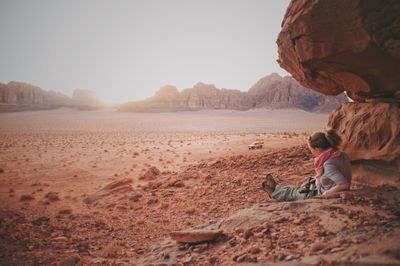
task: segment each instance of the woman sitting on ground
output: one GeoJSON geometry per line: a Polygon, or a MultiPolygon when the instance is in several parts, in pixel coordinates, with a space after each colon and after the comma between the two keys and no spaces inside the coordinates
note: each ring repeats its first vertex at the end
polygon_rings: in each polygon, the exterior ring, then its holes
{"type": "Polygon", "coordinates": [[[351,180],[351,169],[349,157],[338,149],[341,143],[341,138],[334,129],[329,129],[324,132],[317,132],[312,134],[308,139],[308,145],[311,152],[315,156],[314,163],[316,173],[315,180],[315,189],[305,190],[306,181],[301,187],[281,186],[275,182],[271,174],[268,174],[262,185],[272,198],[283,201],[289,201],[305,199],[317,196],[329,197],[340,191],[347,190],[350,188],[351,180]]]}

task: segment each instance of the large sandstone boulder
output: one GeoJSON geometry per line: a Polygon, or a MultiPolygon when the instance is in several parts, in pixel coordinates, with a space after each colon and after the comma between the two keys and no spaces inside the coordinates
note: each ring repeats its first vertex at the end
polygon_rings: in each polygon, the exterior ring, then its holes
{"type": "Polygon", "coordinates": [[[344,103],[336,110],[331,113],[328,122],[328,126],[336,129],[344,136],[342,147],[352,160],[381,160],[390,162],[400,156],[400,109],[393,103],[389,103],[378,102],[374,103],[344,103]]]}
{"type": "Polygon", "coordinates": [[[327,95],[336,95],[344,91],[356,103],[344,103],[330,115],[328,125],[338,130],[343,136],[343,148],[352,160],[353,176],[354,181],[371,185],[393,184],[400,185],[400,114],[399,110],[400,94],[400,76],[398,72],[400,68],[400,1],[392,0],[340,0],[336,1],[320,0],[297,0],[291,2],[286,12],[278,39],[279,64],[304,86],[327,95]]]}
{"type": "Polygon", "coordinates": [[[297,0],[291,2],[286,12],[282,25],[282,29],[277,40],[280,65],[289,72],[304,86],[328,95],[336,95],[344,91],[354,100],[363,101],[368,98],[379,98],[400,99],[400,93],[400,1],[396,0],[339,0],[335,1],[319,0],[297,0]]]}
{"type": "Polygon", "coordinates": [[[341,107],[331,113],[329,119],[328,126],[335,128],[344,136],[343,141],[343,148],[352,160],[352,178],[355,183],[367,184],[371,186],[379,186],[385,184],[400,186],[400,111],[396,104],[392,103],[374,102],[369,103],[346,103],[341,105],[341,107]]]}

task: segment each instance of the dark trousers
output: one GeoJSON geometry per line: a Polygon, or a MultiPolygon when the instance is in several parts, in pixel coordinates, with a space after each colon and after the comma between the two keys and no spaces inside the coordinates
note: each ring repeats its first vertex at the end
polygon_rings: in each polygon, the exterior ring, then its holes
{"type": "Polygon", "coordinates": [[[317,195],[318,194],[317,190],[312,191],[308,193],[300,193],[300,192],[303,188],[291,186],[283,186],[277,185],[275,188],[274,192],[272,194],[272,198],[282,201],[289,201],[302,200],[310,198],[317,195]]]}

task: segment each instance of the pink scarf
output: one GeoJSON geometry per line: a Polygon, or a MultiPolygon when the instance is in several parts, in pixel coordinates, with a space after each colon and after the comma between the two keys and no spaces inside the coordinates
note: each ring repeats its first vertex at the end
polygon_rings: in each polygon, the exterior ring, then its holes
{"type": "Polygon", "coordinates": [[[323,169],[324,171],[323,165],[327,160],[332,158],[339,157],[341,153],[340,151],[333,148],[329,148],[329,149],[323,151],[319,156],[315,158],[314,163],[315,170],[317,174],[318,178],[319,177],[323,174],[323,169]]]}

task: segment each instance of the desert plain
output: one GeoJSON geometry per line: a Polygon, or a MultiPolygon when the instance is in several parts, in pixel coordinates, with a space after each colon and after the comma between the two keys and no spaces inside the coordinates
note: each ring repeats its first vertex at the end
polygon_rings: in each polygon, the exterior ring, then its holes
{"type": "Polygon", "coordinates": [[[245,262],[264,262],[309,263],[315,265],[339,262],[358,262],[365,258],[368,263],[382,261],[399,265],[398,189],[390,188],[383,194],[371,188],[369,194],[344,194],[339,198],[326,200],[318,199],[308,200],[308,205],[271,202],[260,186],[264,173],[272,173],[280,183],[296,185],[313,173],[313,159],[306,145],[306,138],[310,133],[324,128],[329,114],[307,112],[295,109],[273,110],[230,111],[226,110],[170,113],[128,113],[111,110],[84,111],[62,108],[54,110],[0,114],[0,265],[171,265],[175,264],[196,265],[229,265],[245,262]],[[196,245],[180,244],[168,238],[171,232],[203,225],[222,225],[227,234],[214,242],[196,245]],[[269,210],[274,216],[256,216],[261,219],[255,226],[250,218],[245,222],[229,222],[225,219],[246,208],[253,208],[258,204],[269,210]],[[261,140],[264,144],[263,149],[249,150],[248,144],[261,140]],[[377,247],[374,252],[368,251],[371,246],[377,247]]]}

